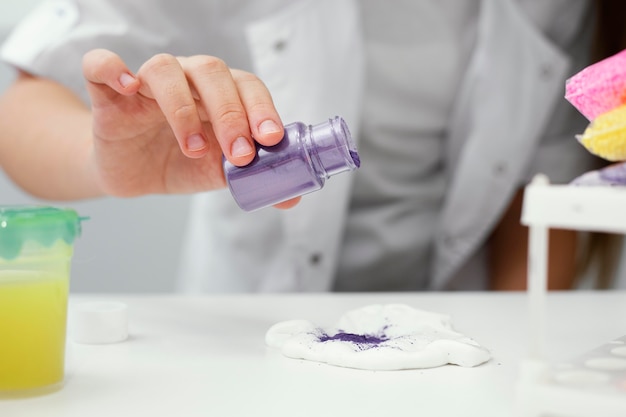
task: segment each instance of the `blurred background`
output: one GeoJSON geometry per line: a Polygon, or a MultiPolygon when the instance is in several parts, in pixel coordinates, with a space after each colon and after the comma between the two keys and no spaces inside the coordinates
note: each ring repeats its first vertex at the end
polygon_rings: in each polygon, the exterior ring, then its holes
{"type": "MultiPolygon", "coordinates": [[[[18,189],[0,169],[0,204],[46,204],[74,208],[80,215],[91,217],[83,225],[83,236],[76,242],[71,285],[72,292],[169,292],[174,290],[181,244],[187,217],[189,196],[153,196],[130,199],[115,199],[109,198],[80,202],[53,202],[37,200],[18,189]]],[[[0,3],[0,42],[4,40],[15,24],[42,0],[22,0],[0,3]]],[[[9,85],[15,75],[13,69],[0,62],[0,93],[9,85]]],[[[615,287],[626,288],[625,254],[622,250],[615,287]]],[[[591,280],[588,276],[581,284],[582,288],[591,287],[591,280]]]]}
{"type": "MultiPolygon", "coordinates": [[[[90,220],[83,222],[83,235],[76,241],[71,286],[73,292],[168,292],[173,290],[180,252],[180,245],[186,221],[189,196],[154,196],[131,199],[103,199],[80,202],[42,202],[33,198],[13,185],[4,173],[0,170],[0,204],[36,204],[41,203],[73,208],[82,216],[89,216],[90,220]]],[[[0,41],[4,40],[14,25],[31,9],[42,0],[21,0],[17,1],[3,1],[0,7],[0,41]]],[[[9,85],[15,74],[12,68],[0,63],[0,93],[9,85]]]]}

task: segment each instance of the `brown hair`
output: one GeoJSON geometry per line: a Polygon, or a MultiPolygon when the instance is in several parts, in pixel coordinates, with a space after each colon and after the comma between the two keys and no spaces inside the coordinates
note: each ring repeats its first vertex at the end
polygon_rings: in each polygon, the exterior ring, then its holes
{"type": "MultiPolygon", "coordinates": [[[[626,48],[626,3],[622,0],[594,0],[594,35],[592,40],[591,61],[596,62],[615,54],[626,48]]],[[[579,264],[579,277],[592,268],[596,270],[593,288],[598,289],[608,289],[613,287],[615,275],[617,271],[622,251],[622,244],[623,238],[622,234],[617,234],[601,232],[591,232],[589,236],[579,264]]]]}
{"type": "Polygon", "coordinates": [[[594,37],[592,43],[592,60],[595,62],[612,55],[626,48],[626,3],[622,0],[596,0],[594,3],[594,10],[595,18],[594,37]]]}

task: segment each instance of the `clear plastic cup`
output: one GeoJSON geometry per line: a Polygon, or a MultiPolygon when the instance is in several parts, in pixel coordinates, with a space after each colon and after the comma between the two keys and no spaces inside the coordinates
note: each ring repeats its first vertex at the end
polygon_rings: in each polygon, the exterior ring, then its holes
{"type": "Polygon", "coordinates": [[[74,241],[81,231],[81,219],[74,210],[42,206],[0,206],[0,398],[32,396],[55,391],[62,387],[64,376],[67,306],[71,262],[74,241]]]}

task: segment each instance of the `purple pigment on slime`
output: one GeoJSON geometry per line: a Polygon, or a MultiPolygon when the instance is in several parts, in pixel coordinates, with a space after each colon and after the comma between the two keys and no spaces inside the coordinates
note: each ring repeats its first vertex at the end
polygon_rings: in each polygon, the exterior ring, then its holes
{"type": "Polygon", "coordinates": [[[599,173],[601,179],[610,183],[613,185],[626,185],[626,163],[622,163],[614,164],[600,170],[599,173]]]}
{"type": "Polygon", "coordinates": [[[390,339],[383,335],[379,336],[375,335],[357,334],[345,332],[340,332],[333,335],[329,335],[324,333],[318,337],[319,342],[325,343],[331,341],[338,341],[351,343],[362,349],[367,348],[367,349],[375,347],[390,339]]]}
{"type": "Polygon", "coordinates": [[[598,170],[590,171],[572,180],[570,184],[577,186],[602,186],[621,187],[626,186],[626,162],[622,162],[620,163],[614,164],[598,170]]]}

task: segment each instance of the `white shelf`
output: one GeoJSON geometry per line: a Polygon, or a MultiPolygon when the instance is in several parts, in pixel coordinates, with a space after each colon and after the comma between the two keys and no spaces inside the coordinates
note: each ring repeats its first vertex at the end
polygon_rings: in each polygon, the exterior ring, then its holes
{"type": "Polygon", "coordinates": [[[545,176],[537,176],[525,190],[522,217],[522,223],[529,226],[534,225],[550,227],[592,231],[599,231],[621,233],[626,233],[626,187],[590,186],[551,185],[545,176]]]}
{"type": "MultiPolygon", "coordinates": [[[[528,278],[528,313],[530,333],[528,359],[521,364],[517,392],[517,410],[519,417],[541,417],[545,416],[574,417],[626,417],[626,368],[600,371],[588,367],[586,361],[595,355],[605,359],[611,355],[609,348],[602,347],[573,359],[565,370],[559,365],[551,365],[544,360],[547,284],[548,256],[548,228],[554,228],[621,233],[626,233],[626,189],[620,187],[551,185],[545,175],[538,175],[525,190],[521,222],[529,227],[528,278]],[[576,380],[560,378],[567,374],[580,376],[576,380]],[[603,376],[602,383],[596,383],[598,375],[603,376]],[[622,381],[619,385],[611,381],[622,381]]],[[[624,343],[625,337],[621,340],[611,341],[604,346],[616,346],[610,344],[624,343]]],[[[610,358],[621,362],[624,358],[610,358]]]]}

